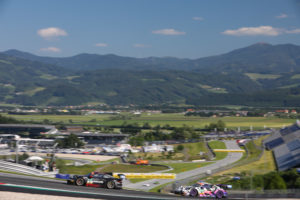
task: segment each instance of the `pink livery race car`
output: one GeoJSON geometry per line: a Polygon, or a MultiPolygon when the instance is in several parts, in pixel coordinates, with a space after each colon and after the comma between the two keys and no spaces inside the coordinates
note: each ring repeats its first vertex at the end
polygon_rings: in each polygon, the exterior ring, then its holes
{"type": "Polygon", "coordinates": [[[219,199],[228,197],[227,196],[227,193],[223,186],[225,185],[214,185],[207,183],[199,182],[191,186],[180,186],[174,190],[175,194],[180,194],[184,196],[200,197],[204,197],[219,198],[219,199]]]}

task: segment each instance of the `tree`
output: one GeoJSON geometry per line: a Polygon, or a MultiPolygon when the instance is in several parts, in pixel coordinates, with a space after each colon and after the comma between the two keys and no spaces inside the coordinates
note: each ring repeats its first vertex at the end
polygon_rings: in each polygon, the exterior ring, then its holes
{"type": "Polygon", "coordinates": [[[181,144],[177,146],[177,149],[180,153],[184,148],[185,147],[181,144]]]}
{"type": "Polygon", "coordinates": [[[130,144],[134,146],[142,146],[144,143],[144,137],[142,136],[134,136],[129,139],[129,144],[130,144]]]}
{"type": "Polygon", "coordinates": [[[212,130],[217,129],[218,131],[222,131],[226,128],[226,124],[221,120],[217,120],[219,121],[216,123],[210,123],[208,127],[207,128],[207,129],[212,130]]]}
{"type": "Polygon", "coordinates": [[[267,174],[264,177],[264,189],[287,189],[286,184],[283,178],[276,172],[271,172],[267,174]]]}
{"type": "Polygon", "coordinates": [[[151,125],[147,122],[145,123],[144,123],[142,128],[145,129],[151,129],[151,125]]]}
{"type": "Polygon", "coordinates": [[[300,187],[300,177],[298,177],[295,182],[295,183],[294,187],[299,189],[300,187]]]}
{"type": "Polygon", "coordinates": [[[29,155],[25,152],[20,156],[19,157],[19,161],[22,161],[27,159],[28,157],[29,159],[29,155]]]}
{"type": "Polygon", "coordinates": [[[74,134],[70,134],[70,135],[62,140],[58,140],[55,142],[58,142],[58,146],[62,148],[78,148],[84,146],[84,143],[74,134]]]}

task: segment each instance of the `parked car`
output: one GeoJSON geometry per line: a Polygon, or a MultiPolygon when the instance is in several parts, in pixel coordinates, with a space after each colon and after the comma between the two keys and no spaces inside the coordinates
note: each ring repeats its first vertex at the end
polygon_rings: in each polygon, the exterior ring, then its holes
{"type": "Polygon", "coordinates": [[[124,177],[124,175],[119,175],[119,179],[114,177],[110,174],[103,173],[91,172],[91,173],[81,176],[83,175],[74,175],[70,177],[67,181],[67,184],[73,184],[79,186],[95,187],[99,187],[111,189],[122,189],[122,184],[124,177]]]}

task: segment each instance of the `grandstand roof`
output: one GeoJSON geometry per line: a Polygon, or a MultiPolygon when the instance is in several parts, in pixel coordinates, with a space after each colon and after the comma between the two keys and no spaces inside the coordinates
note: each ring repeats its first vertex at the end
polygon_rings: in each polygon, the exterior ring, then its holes
{"type": "Polygon", "coordinates": [[[300,123],[298,120],[296,123],[290,126],[275,132],[268,138],[264,141],[264,143],[267,149],[269,149],[274,150],[274,154],[277,166],[279,171],[283,171],[300,165],[300,123]]]}

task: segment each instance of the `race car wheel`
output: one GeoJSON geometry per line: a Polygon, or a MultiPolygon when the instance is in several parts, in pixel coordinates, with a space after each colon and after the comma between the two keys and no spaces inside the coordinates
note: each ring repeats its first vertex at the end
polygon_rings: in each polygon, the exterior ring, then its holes
{"type": "Polygon", "coordinates": [[[198,196],[198,192],[197,189],[193,188],[190,190],[190,196],[194,197],[198,196]]]}
{"type": "Polygon", "coordinates": [[[112,179],[110,182],[109,180],[106,184],[106,186],[108,189],[112,189],[115,188],[115,183],[112,179]]]}
{"type": "Polygon", "coordinates": [[[78,178],[75,183],[77,184],[75,185],[82,186],[85,184],[85,180],[82,178],[78,178]]]}
{"type": "Polygon", "coordinates": [[[215,195],[217,196],[215,197],[219,199],[223,198],[224,194],[223,192],[219,190],[220,191],[217,191],[215,195]]]}

